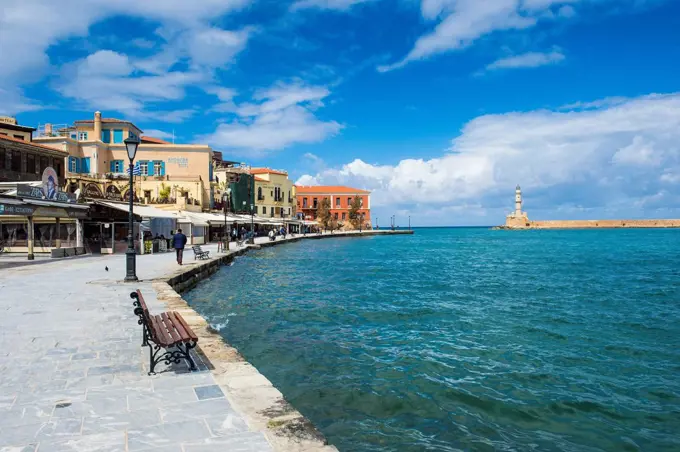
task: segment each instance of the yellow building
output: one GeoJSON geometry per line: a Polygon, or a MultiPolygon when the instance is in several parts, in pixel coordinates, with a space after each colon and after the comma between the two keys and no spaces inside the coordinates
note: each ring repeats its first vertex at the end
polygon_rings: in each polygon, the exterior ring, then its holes
{"type": "Polygon", "coordinates": [[[32,132],[36,130],[35,128],[18,125],[15,117],[0,116],[0,136],[3,136],[28,142],[32,142],[32,132]]]}
{"type": "Polygon", "coordinates": [[[142,135],[142,130],[130,122],[111,118],[102,118],[101,112],[95,112],[93,120],[76,120],[73,126],[55,126],[47,124],[40,128],[34,142],[67,151],[69,155],[66,161],[66,191],[75,192],[78,188],[81,194],[87,198],[101,197],[116,200],[127,197],[128,185],[127,171],[129,163],[124,142],[127,137],[136,137],[141,139],[135,160],[142,176],[135,178],[135,198],[147,204],[169,204],[180,210],[206,210],[210,208],[212,199],[212,150],[208,145],[192,144],[175,144],[142,135]]]}
{"type": "Polygon", "coordinates": [[[295,187],[292,181],[288,177],[287,172],[265,168],[252,168],[250,172],[254,177],[255,181],[255,214],[265,217],[292,218],[296,217],[296,198],[295,187]]]}

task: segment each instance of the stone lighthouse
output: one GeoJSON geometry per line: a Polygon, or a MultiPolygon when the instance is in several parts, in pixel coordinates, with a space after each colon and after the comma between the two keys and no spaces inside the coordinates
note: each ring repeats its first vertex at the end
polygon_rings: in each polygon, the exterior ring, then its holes
{"type": "Polygon", "coordinates": [[[506,216],[506,221],[505,226],[508,228],[518,229],[521,228],[526,228],[530,226],[530,222],[526,213],[522,211],[522,195],[521,188],[517,184],[515,192],[515,211],[506,216]]]}

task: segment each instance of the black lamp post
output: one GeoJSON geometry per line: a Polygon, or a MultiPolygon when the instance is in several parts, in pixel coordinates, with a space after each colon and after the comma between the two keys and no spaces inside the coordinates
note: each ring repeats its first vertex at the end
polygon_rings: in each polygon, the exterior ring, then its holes
{"type": "Polygon", "coordinates": [[[126,251],[126,275],[124,279],[125,282],[135,282],[139,280],[136,274],[136,253],[134,248],[133,233],[134,216],[133,209],[134,189],[133,184],[134,160],[138,147],[140,143],[139,139],[133,136],[126,139],[124,141],[129,159],[129,222],[128,243],[128,247],[126,251]]]}
{"type": "Polygon", "coordinates": [[[230,231],[230,227],[227,221],[227,215],[229,206],[231,189],[227,188],[223,196],[224,208],[224,218],[226,234],[226,251],[229,251],[230,231]]]}
{"type": "Polygon", "coordinates": [[[249,243],[254,244],[254,206],[255,208],[254,204],[251,204],[250,206],[251,220],[251,238],[249,243]]]}

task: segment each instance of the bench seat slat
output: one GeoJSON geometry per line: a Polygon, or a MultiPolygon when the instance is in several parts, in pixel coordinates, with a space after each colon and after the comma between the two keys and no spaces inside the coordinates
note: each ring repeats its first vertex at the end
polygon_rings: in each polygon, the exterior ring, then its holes
{"type": "Polygon", "coordinates": [[[160,315],[156,315],[152,317],[152,324],[161,345],[165,346],[169,346],[174,343],[172,339],[169,335],[164,324],[162,319],[160,315]]]}
{"type": "Polygon", "coordinates": [[[176,334],[174,326],[172,322],[168,317],[168,312],[164,312],[160,314],[164,329],[168,337],[169,337],[170,343],[176,343],[180,340],[176,334]]]}
{"type": "Polygon", "coordinates": [[[176,312],[172,312],[175,316],[177,323],[181,325],[185,332],[187,337],[192,340],[194,341],[198,341],[198,337],[188,325],[181,315],[176,312]]]}

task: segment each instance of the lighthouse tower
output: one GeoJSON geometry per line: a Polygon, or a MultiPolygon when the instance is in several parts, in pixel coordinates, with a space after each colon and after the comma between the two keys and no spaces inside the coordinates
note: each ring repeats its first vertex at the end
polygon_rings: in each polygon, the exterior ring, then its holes
{"type": "Polygon", "coordinates": [[[519,185],[516,186],[515,199],[515,210],[514,215],[517,216],[522,216],[522,198],[521,189],[519,185]]]}
{"type": "Polygon", "coordinates": [[[528,218],[527,213],[522,211],[522,195],[521,188],[517,184],[515,192],[515,208],[513,212],[506,216],[506,220],[505,227],[514,229],[518,229],[530,227],[530,223],[528,218]]]}

